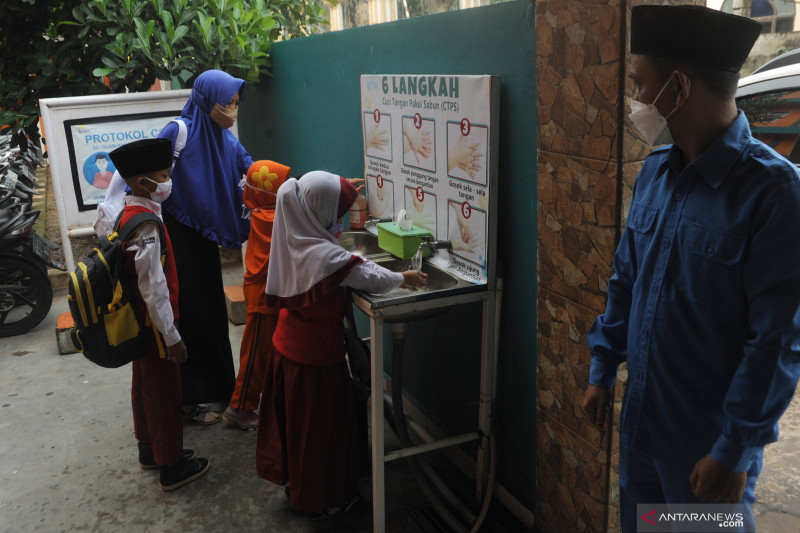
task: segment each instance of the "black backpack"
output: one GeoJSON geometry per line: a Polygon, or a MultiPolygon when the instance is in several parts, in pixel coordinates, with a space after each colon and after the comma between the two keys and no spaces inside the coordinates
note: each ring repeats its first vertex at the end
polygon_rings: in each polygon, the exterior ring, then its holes
{"type": "MultiPolygon", "coordinates": [[[[100,239],[100,248],[96,248],[69,274],[68,291],[68,304],[74,323],[70,333],[75,348],[91,361],[104,368],[117,368],[145,355],[149,338],[141,318],[137,317],[131,299],[132,290],[122,269],[123,257],[123,244],[133,232],[145,224],[153,222],[157,225],[160,237],[162,266],[166,251],[166,242],[163,224],[154,213],[136,213],[120,228],[121,212],[114,226],[114,231],[100,239]]],[[[150,324],[146,324],[154,329],[157,337],[159,332],[150,324]]]]}

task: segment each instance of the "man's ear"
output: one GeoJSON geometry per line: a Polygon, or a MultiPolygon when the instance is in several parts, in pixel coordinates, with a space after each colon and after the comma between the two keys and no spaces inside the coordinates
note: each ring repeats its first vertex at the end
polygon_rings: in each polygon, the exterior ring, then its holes
{"type": "Polygon", "coordinates": [[[680,71],[676,70],[674,73],[678,82],[678,91],[676,97],[676,107],[682,107],[691,94],[691,81],[687,75],[680,71]]]}

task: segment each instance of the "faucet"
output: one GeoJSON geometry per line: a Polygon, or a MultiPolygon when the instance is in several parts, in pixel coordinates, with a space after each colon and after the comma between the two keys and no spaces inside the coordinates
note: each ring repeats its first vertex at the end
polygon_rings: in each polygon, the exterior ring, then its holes
{"type": "Polygon", "coordinates": [[[379,217],[368,216],[365,225],[365,230],[367,227],[376,226],[380,222],[391,222],[393,218],[389,217],[377,218],[379,217]]]}
{"type": "Polygon", "coordinates": [[[430,249],[433,256],[439,249],[444,249],[451,250],[452,246],[451,242],[446,240],[438,241],[432,241],[430,235],[420,236],[422,242],[421,242],[415,255],[411,259],[411,268],[414,270],[421,270],[423,253],[426,248],[430,249]]]}
{"type": "Polygon", "coordinates": [[[432,241],[430,236],[421,236],[422,241],[420,244],[419,251],[421,252],[426,248],[430,249],[432,253],[436,253],[436,251],[440,249],[452,250],[452,242],[445,240],[436,240],[432,241]]]}

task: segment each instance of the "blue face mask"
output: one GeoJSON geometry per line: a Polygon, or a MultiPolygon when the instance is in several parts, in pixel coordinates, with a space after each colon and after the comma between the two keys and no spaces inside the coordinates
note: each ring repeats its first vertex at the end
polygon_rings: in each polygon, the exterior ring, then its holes
{"type": "Polygon", "coordinates": [[[341,223],[337,221],[338,222],[334,222],[328,230],[334,237],[338,239],[341,235],[343,230],[343,223],[341,223]]]}

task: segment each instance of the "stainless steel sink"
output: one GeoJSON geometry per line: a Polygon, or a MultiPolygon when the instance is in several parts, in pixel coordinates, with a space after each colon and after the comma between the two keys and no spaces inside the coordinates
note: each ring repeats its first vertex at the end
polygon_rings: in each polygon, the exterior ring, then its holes
{"type": "MultiPolygon", "coordinates": [[[[428,274],[428,278],[426,286],[416,291],[412,291],[408,289],[395,289],[395,291],[402,291],[404,294],[418,292],[420,293],[425,292],[439,291],[453,287],[458,284],[459,279],[451,274],[424,261],[422,267],[422,272],[428,274]]],[[[381,266],[395,272],[402,272],[410,269],[410,261],[393,258],[388,260],[380,260],[376,261],[381,266]]]]}
{"type": "MultiPolygon", "coordinates": [[[[413,291],[409,289],[395,289],[385,294],[365,294],[364,296],[370,303],[373,309],[381,309],[384,324],[418,321],[442,314],[450,309],[452,305],[432,305],[438,298],[481,289],[485,287],[467,282],[428,262],[423,262],[422,271],[428,275],[428,281],[426,287],[413,291]]],[[[394,271],[401,272],[410,269],[410,261],[398,259],[391,255],[383,260],[375,260],[379,265],[394,271]]]]}
{"type": "MultiPolygon", "coordinates": [[[[486,285],[477,285],[464,280],[424,260],[422,271],[428,274],[428,282],[426,287],[415,291],[399,288],[383,294],[368,294],[357,291],[358,295],[365,300],[373,310],[379,309],[385,323],[409,322],[429,318],[449,310],[451,305],[436,305],[433,301],[439,298],[469,292],[485,290],[486,285]]],[[[348,252],[371,260],[390,270],[401,272],[410,269],[410,261],[399,259],[379,248],[377,235],[364,231],[351,231],[342,233],[338,241],[348,252]]]]}
{"type": "Polygon", "coordinates": [[[338,240],[342,247],[352,254],[371,259],[382,256],[391,258],[392,256],[378,246],[378,239],[376,235],[365,231],[352,231],[343,233],[338,240]]]}
{"type": "MultiPolygon", "coordinates": [[[[368,295],[372,298],[383,300],[397,300],[410,298],[417,299],[423,294],[443,290],[454,286],[458,284],[459,279],[440,269],[428,263],[423,263],[422,271],[428,275],[426,287],[413,291],[409,289],[398,288],[386,293],[378,295],[368,295]]],[[[397,314],[391,314],[384,316],[384,323],[400,323],[416,321],[430,318],[444,313],[449,310],[452,306],[446,306],[427,309],[413,309],[397,314]]],[[[380,265],[392,271],[399,272],[409,270],[410,264],[409,260],[393,259],[378,261],[380,265]]]]}

